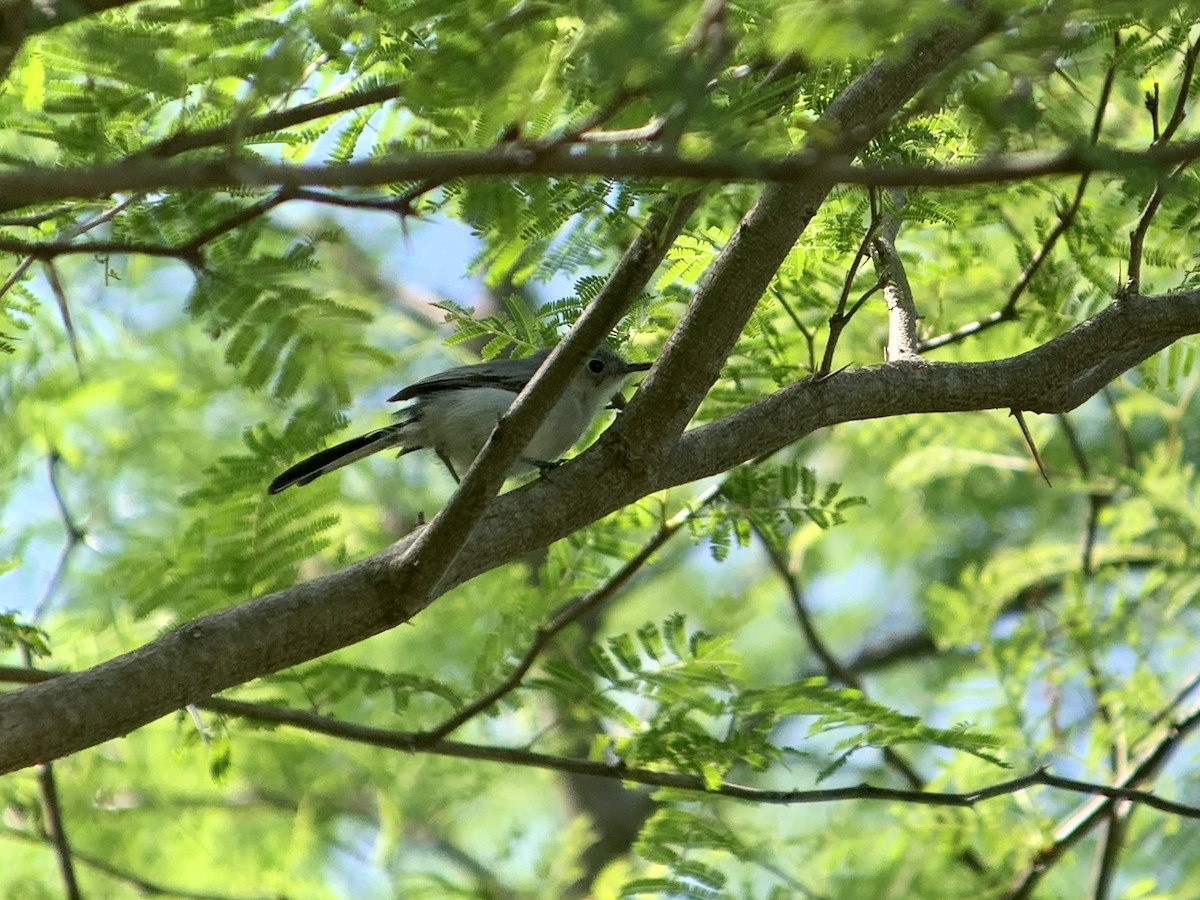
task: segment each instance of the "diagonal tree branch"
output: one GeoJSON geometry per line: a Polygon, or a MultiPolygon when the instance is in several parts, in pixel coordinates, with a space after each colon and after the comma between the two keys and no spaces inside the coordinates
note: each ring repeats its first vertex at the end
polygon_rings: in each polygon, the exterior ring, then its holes
{"type": "MultiPolygon", "coordinates": [[[[630,457],[630,465],[645,466],[687,426],[779,268],[832,189],[834,183],[818,176],[793,185],[775,183],[767,185],[707,273],[664,349],[662,358],[647,378],[618,428],[639,436],[638,453],[630,457]]],[[[881,127],[903,108],[929,79],[947,68],[999,23],[993,16],[966,0],[952,5],[955,12],[968,17],[968,26],[950,25],[919,34],[907,42],[902,53],[875,61],[830,104],[813,128],[815,134],[836,134],[835,140],[810,140],[802,154],[815,154],[821,159],[852,159],[881,127]]]]}
{"type": "MultiPolygon", "coordinates": [[[[405,550],[405,566],[401,574],[403,589],[410,598],[419,598],[408,613],[409,617],[447,589],[450,569],[483,514],[486,504],[497,495],[513,462],[557,400],[573,372],[581,370],[587,355],[605,340],[656,271],[701,198],[701,191],[691,191],[665,201],[653,212],[595,298],[589,304],[562,341],[552,351],[498,423],[483,450],[471,466],[447,505],[405,550]]],[[[771,84],[775,72],[764,81],[771,84]]]]}
{"type": "Polygon", "coordinates": [[[231,122],[227,124],[193,131],[181,131],[147,145],[131,158],[145,157],[164,158],[194,150],[234,144],[246,138],[270,133],[369,106],[380,104],[399,98],[403,93],[402,86],[394,84],[384,84],[365,89],[351,89],[342,94],[297,105],[289,108],[231,122]]]}

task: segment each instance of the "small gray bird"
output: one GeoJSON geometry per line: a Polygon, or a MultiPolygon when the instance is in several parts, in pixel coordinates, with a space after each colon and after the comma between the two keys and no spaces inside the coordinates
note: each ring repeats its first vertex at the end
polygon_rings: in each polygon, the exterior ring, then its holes
{"type": "MultiPolygon", "coordinates": [[[[457,482],[483,448],[498,421],[550,353],[548,348],[525,358],[500,360],[453,368],[424,379],[390,396],[389,401],[415,400],[414,404],[399,413],[400,421],[325,449],[285,470],[267,488],[272,495],[294,485],[305,485],[324,474],[385,449],[400,448],[400,455],[420,449],[433,449],[457,482]]],[[[591,421],[607,405],[624,406],[619,390],[629,374],[650,369],[651,363],[630,363],[606,347],[601,346],[569,384],[525,448],[514,473],[547,467],[560,458],[581,436],[591,421]]]]}

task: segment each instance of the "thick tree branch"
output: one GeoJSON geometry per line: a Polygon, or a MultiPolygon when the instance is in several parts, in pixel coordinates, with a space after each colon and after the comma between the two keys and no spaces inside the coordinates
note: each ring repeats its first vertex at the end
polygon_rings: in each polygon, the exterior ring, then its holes
{"type": "Polygon", "coordinates": [[[823,380],[806,379],[728,417],[684,435],[671,458],[684,482],[704,472],[721,471],[743,460],[748,441],[753,445],[750,456],[771,452],[819,428],[848,421],[911,413],[951,412],[1003,408],[1045,413],[1073,410],[1123,372],[1182,337],[1200,332],[1200,289],[1175,294],[1123,299],[1057,338],[1016,357],[983,363],[896,362],[845,372],[823,380]]]}
{"type": "MultiPolygon", "coordinates": [[[[1015,358],[985,363],[890,363],[800,382],[719,421],[686,433],[653,468],[635,470],[624,465],[627,450],[609,433],[592,449],[540,480],[493,500],[439,588],[444,590],[556,540],[649,493],[721,472],[836,423],[906,414],[1016,408],[1052,412],[1076,406],[1123,370],[1186,335],[1200,333],[1199,290],[1174,295],[1124,299],[1057,339],[1015,358]]],[[[9,771],[93,746],[230,687],[336,650],[411,619],[432,597],[402,591],[408,539],[334,574],[195,620],[131,652],[85,671],[0,696],[0,771],[9,771]]]]}
{"type": "MultiPolygon", "coordinates": [[[[885,216],[883,225],[870,244],[870,252],[888,310],[888,338],[883,357],[888,361],[898,361],[917,358],[920,354],[917,338],[917,325],[919,317],[905,269],[896,244],[902,222],[897,213],[885,216]]],[[[903,206],[905,198],[897,192],[894,199],[898,207],[903,206]]]]}

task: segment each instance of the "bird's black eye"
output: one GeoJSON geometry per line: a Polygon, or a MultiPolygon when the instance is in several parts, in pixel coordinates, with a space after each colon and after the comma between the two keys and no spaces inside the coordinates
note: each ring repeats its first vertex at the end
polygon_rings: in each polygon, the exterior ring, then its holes
{"type": "Polygon", "coordinates": [[[592,358],[588,364],[588,369],[595,374],[601,374],[605,369],[605,364],[600,358],[592,358]]]}

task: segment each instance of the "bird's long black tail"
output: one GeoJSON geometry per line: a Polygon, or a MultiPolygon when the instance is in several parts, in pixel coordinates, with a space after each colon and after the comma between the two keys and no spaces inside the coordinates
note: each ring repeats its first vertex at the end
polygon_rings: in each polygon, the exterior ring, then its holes
{"type": "MultiPolygon", "coordinates": [[[[397,446],[399,439],[396,425],[364,434],[321,451],[292,466],[275,478],[268,487],[268,493],[276,494],[293,485],[306,485],[322,475],[382,450],[397,446]]],[[[401,450],[401,455],[418,448],[410,447],[401,450]]]]}

